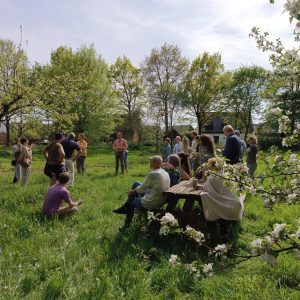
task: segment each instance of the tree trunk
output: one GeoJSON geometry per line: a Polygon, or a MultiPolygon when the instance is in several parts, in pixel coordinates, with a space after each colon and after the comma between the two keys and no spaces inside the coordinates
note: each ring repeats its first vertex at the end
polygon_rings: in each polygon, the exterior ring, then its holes
{"type": "Polygon", "coordinates": [[[7,137],[6,140],[6,146],[8,147],[10,144],[10,118],[6,118],[5,123],[7,137]]]}
{"type": "Polygon", "coordinates": [[[200,136],[202,133],[202,126],[203,126],[201,117],[198,113],[197,115],[197,119],[198,127],[198,132],[200,136]]]}
{"type": "Polygon", "coordinates": [[[164,111],[165,127],[165,133],[167,134],[169,131],[169,119],[168,112],[169,114],[168,109],[168,101],[166,98],[164,101],[164,111]]]}

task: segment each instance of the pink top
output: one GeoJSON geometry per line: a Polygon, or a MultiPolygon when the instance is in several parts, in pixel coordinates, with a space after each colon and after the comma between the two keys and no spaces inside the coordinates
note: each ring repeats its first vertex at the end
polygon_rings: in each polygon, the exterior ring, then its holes
{"type": "Polygon", "coordinates": [[[127,141],[124,139],[117,139],[114,141],[114,145],[113,148],[114,148],[116,152],[122,152],[126,149],[128,148],[127,141]]]}

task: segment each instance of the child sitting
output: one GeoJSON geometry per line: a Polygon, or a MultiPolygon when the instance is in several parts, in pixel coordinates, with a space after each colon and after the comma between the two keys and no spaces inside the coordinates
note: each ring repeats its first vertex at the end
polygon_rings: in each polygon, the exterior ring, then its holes
{"type": "Polygon", "coordinates": [[[180,181],[181,176],[180,165],[180,159],[178,155],[174,154],[173,154],[168,157],[168,162],[163,164],[162,166],[169,175],[170,179],[170,187],[171,187],[179,183],[180,181]]]}
{"type": "Polygon", "coordinates": [[[58,183],[57,183],[49,188],[44,201],[43,210],[43,214],[48,217],[56,215],[61,216],[74,213],[78,211],[77,207],[83,203],[83,200],[79,200],[75,202],[73,202],[67,189],[66,190],[66,186],[69,181],[70,177],[67,172],[64,172],[59,175],[58,183]],[[66,207],[61,207],[63,200],[69,205],[66,207]]]}

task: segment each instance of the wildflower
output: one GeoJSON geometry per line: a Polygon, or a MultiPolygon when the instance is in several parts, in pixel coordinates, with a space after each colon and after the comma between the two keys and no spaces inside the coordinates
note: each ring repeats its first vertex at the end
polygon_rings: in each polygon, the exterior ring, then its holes
{"type": "Polygon", "coordinates": [[[297,198],[297,194],[296,194],[292,193],[294,194],[290,194],[286,197],[288,197],[288,201],[286,202],[291,203],[292,203],[295,198],[297,198]]]}
{"type": "Polygon", "coordinates": [[[171,213],[166,213],[160,220],[161,225],[165,225],[174,226],[172,227],[178,226],[178,222],[175,218],[171,213]]]}
{"type": "Polygon", "coordinates": [[[227,253],[227,246],[224,244],[219,244],[214,248],[213,252],[214,252],[216,256],[221,256],[227,253]]]}
{"type": "Polygon", "coordinates": [[[169,262],[172,267],[174,267],[180,263],[178,261],[177,263],[178,256],[177,255],[173,255],[173,253],[169,259],[169,262]]]}
{"type": "Polygon", "coordinates": [[[196,273],[197,271],[196,267],[191,264],[187,264],[183,265],[184,269],[190,274],[196,273]]]}
{"type": "Polygon", "coordinates": [[[300,227],[294,235],[296,238],[300,239],[300,227]]]}
{"type": "Polygon", "coordinates": [[[205,237],[203,233],[199,231],[197,231],[193,228],[189,226],[187,226],[186,229],[185,233],[191,238],[197,242],[200,246],[205,242],[205,237]]]}
{"type": "Polygon", "coordinates": [[[275,239],[278,239],[280,234],[280,232],[282,232],[285,228],[286,224],[275,224],[275,226],[272,232],[271,233],[271,237],[275,239]]]}
{"type": "Polygon", "coordinates": [[[212,276],[213,274],[213,263],[207,263],[209,264],[205,264],[202,270],[203,273],[209,276],[212,276]]]}

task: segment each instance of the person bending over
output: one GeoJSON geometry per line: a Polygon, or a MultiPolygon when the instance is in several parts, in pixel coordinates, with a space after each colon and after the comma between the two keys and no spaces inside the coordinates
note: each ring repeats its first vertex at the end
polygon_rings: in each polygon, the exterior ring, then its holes
{"type": "Polygon", "coordinates": [[[61,144],[64,138],[63,134],[59,132],[57,132],[54,137],[54,141],[45,148],[43,152],[44,157],[46,160],[46,164],[44,170],[44,174],[50,178],[50,186],[54,185],[58,179],[60,174],[66,172],[65,163],[65,153],[62,145],[61,144]],[[54,174],[55,176],[52,175],[54,174]]]}
{"type": "Polygon", "coordinates": [[[153,209],[157,209],[161,207],[165,202],[165,197],[164,192],[169,189],[170,185],[170,179],[168,173],[162,169],[162,158],[159,156],[153,156],[150,160],[150,168],[152,169],[147,175],[145,179],[144,183],[136,182],[133,184],[131,190],[128,191],[128,199],[124,205],[117,209],[113,210],[114,213],[121,214],[126,214],[125,225],[119,230],[123,230],[130,226],[134,213],[135,208],[143,210],[153,209]]]}
{"type": "Polygon", "coordinates": [[[62,216],[74,213],[78,211],[77,207],[83,203],[83,200],[73,201],[72,200],[66,186],[69,181],[70,177],[68,173],[64,172],[59,175],[58,182],[54,185],[49,188],[44,200],[43,209],[43,214],[48,217],[51,217],[55,215],[62,216]],[[62,207],[63,201],[69,205],[64,207],[62,207]]]}

